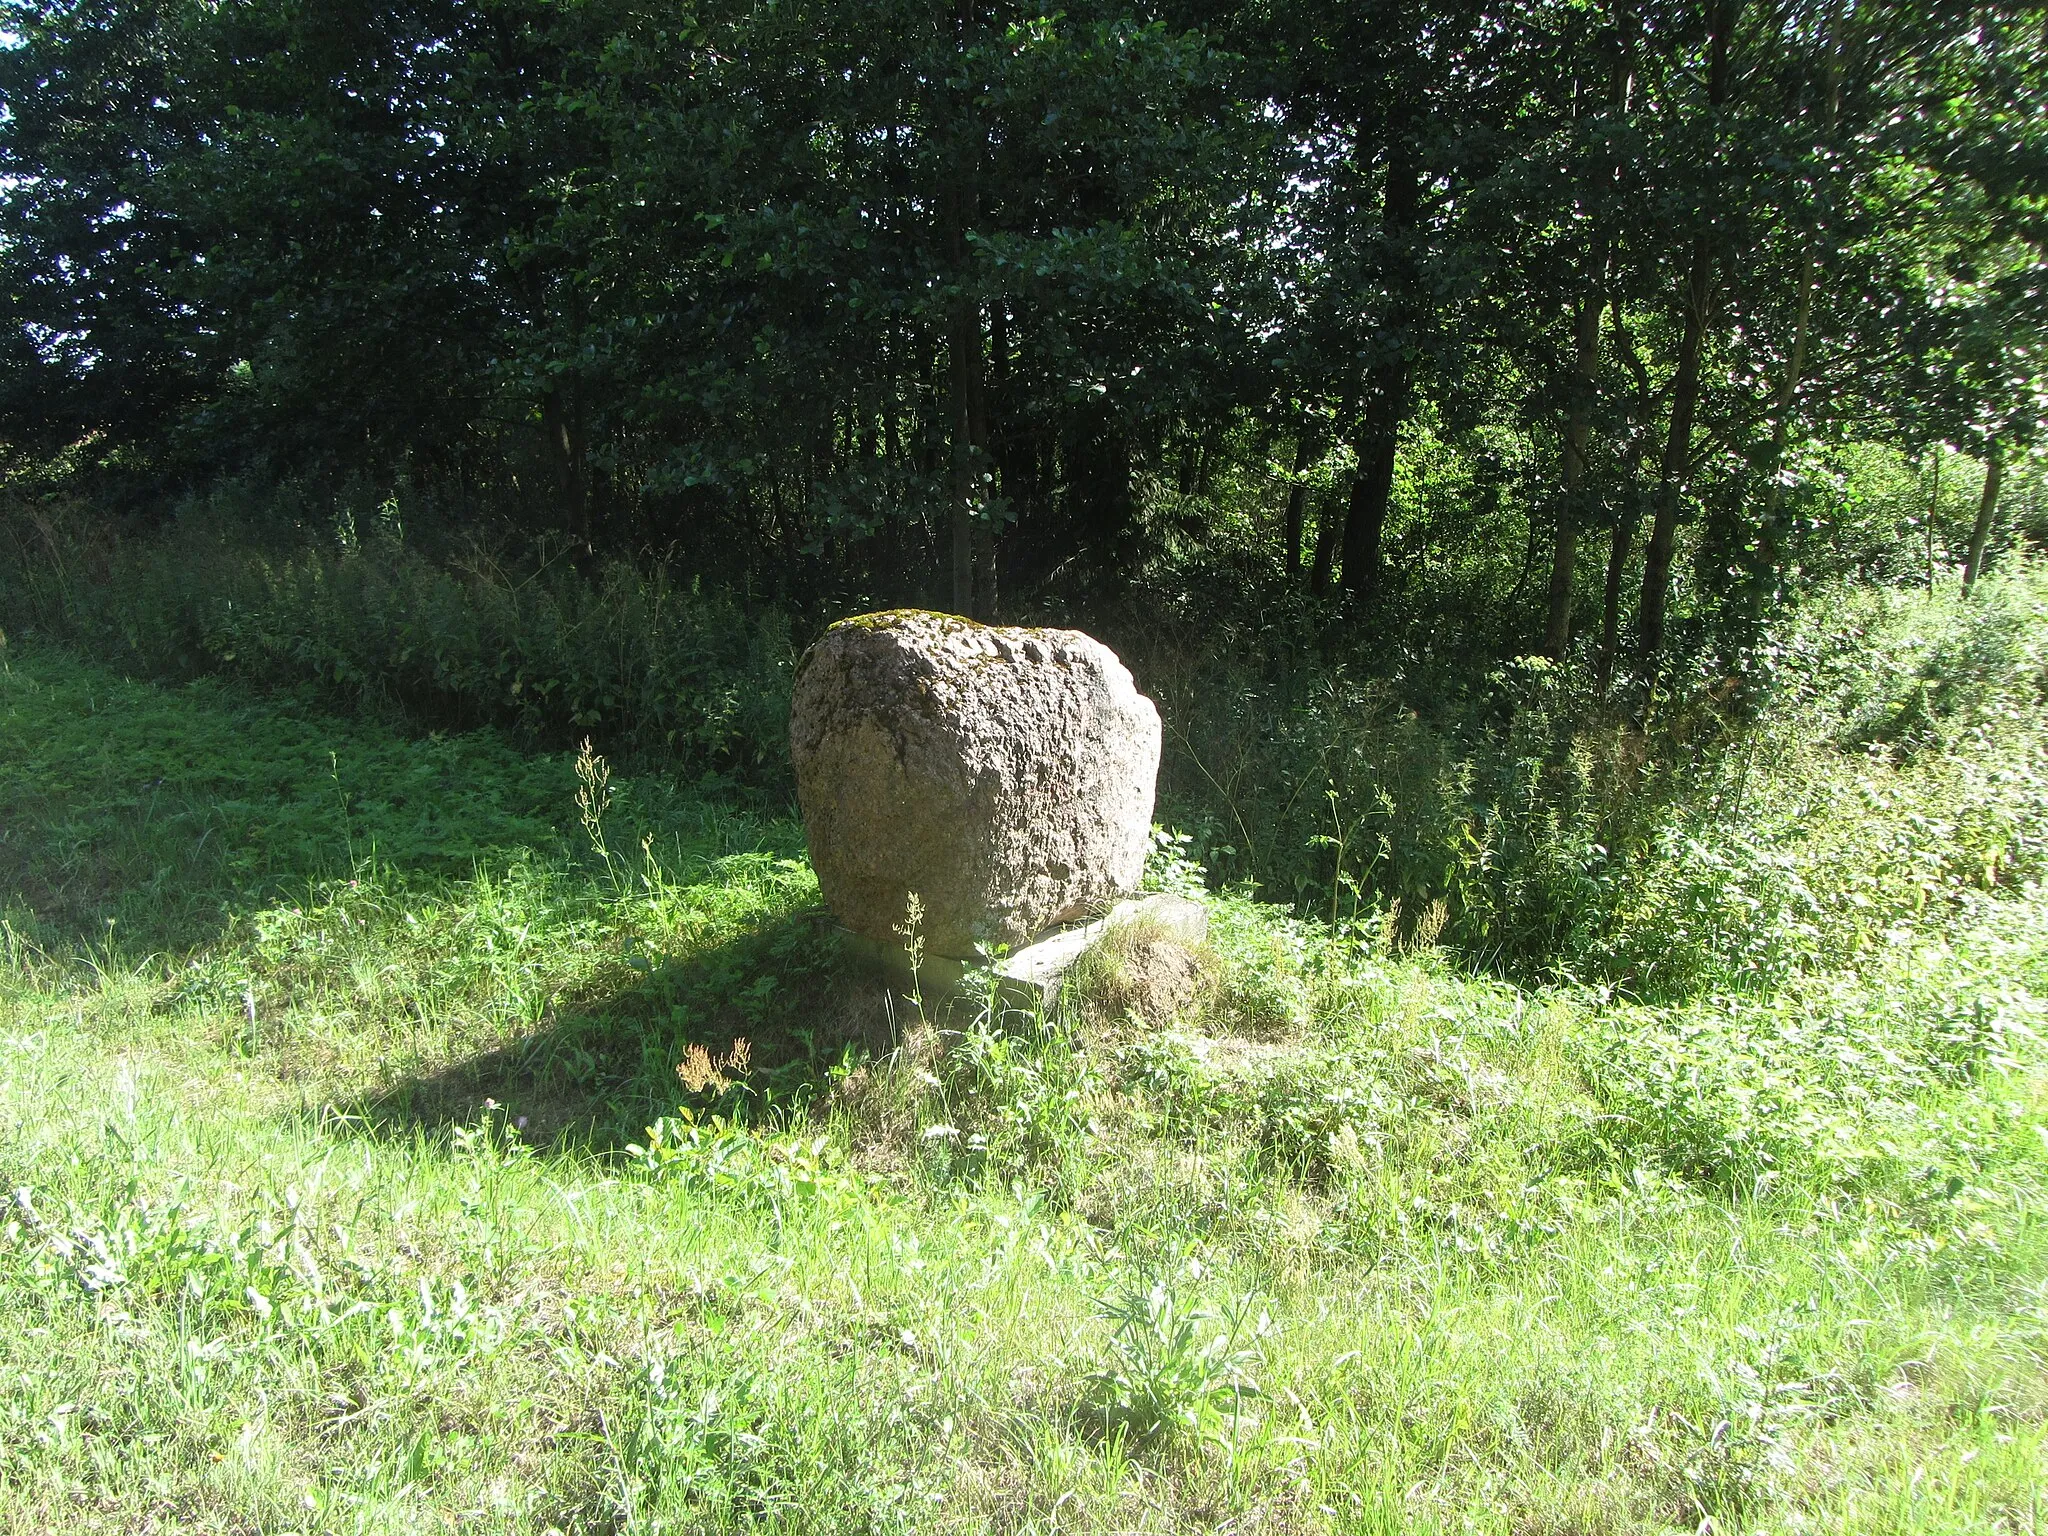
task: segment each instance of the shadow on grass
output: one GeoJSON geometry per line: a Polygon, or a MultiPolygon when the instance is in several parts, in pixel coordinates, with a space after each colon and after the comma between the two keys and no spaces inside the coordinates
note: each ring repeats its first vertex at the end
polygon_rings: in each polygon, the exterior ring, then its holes
{"type": "Polygon", "coordinates": [[[881,977],[848,950],[824,910],[811,909],[776,917],[726,942],[671,961],[650,963],[634,985],[551,1012],[539,1028],[524,1037],[424,1075],[403,1080],[342,1108],[341,1123],[372,1136],[440,1135],[498,1112],[535,1148],[612,1153],[643,1137],[648,1124],[683,1104],[755,1120],[801,1116],[822,1102],[841,1071],[889,1048],[902,1007],[881,977]],[[722,1096],[690,1094],[675,1069],[691,1044],[723,1056],[745,1040],[751,1064],[739,1088],[722,1096]]]}
{"type": "MultiPolygon", "coordinates": [[[[459,880],[519,857],[587,859],[572,758],[534,749],[500,731],[421,732],[379,712],[331,713],[310,689],[269,694],[213,682],[168,686],[132,681],[58,647],[38,645],[0,672],[0,917],[31,950],[57,963],[108,952],[181,958],[217,944],[267,908],[319,901],[324,887],[374,871],[399,878],[459,880]]],[[[803,845],[785,805],[703,781],[688,783],[647,766],[612,781],[609,830],[621,849],[653,836],[660,854],[716,856],[759,848],[795,857],[803,845]]]]}

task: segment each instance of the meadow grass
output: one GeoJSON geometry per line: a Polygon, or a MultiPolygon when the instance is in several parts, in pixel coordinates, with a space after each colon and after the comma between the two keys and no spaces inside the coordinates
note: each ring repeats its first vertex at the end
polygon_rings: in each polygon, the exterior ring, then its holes
{"type": "MultiPolygon", "coordinates": [[[[57,650],[17,647],[0,676],[0,1281],[0,1530],[251,1531],[2038,1531],[2048,1462],[2048,906],[2032,887],[1993,889],[1888,935],[1848,970],[1658,1007],[1468,977],[1440,956],[1212,894],[1210,944],[1185,966],[1114,954],[1049,1018],[967,1007],[933,1019],[858,971],[823,922],[797,827],[483,735],[417,739],[278,699],[133,683],[57,650]]],[[[1195,889],[1167,838],[1154,880],[1195,889]]]]}

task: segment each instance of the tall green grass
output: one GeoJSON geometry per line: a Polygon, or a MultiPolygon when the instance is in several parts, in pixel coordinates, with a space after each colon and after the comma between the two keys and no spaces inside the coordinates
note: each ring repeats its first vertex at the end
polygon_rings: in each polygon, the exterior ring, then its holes
{"type": "Polygon", "coordinates": [[[463,728],[496,723],[552,747],[594,736],[607,751],[659,756],[680,769],[783,792],[787,782],[786,718],[794,655],[788,619],[772,606],[747,606],[678,578],[661,565],[570,559],[566,550],[540,548],[517,560],[480,542],[457,539],[437,550],[404,537],[393,504],[386,519],[314,529],[272,513],[263,519],[223,498],[156,528],[112,524],[75,507],[16,503],[0,516],[0,623],[16,632],[50,636],[146,676],[182,679],[213,675],[265,689],[315,688],[334,705],[397,708],[422,726],[463,728]]]}
{"type": "Polygon", "coordinates": [[[1520,661],[1423,710],[1409,705],[1397,683],[1338,665],[1300,665],[1267,677],[1247,676],[1242,657],[1256,645],[1179,648],[1151,670],[1178,751],[1168,759],[1168,798],[1210,864],[1328,921],[1425,933],[1483,968],[1522,979],[1580,980],[1655,999],[1768,987],[1872,953],[1897,925],[1966,912],[1975,896],[2039,879],[2048,818],[2046,566],[2027,560],[1980,584],[1973,596],[1845,589],[1793,616],[1730,671],[1705,667],[1665,680],[1657,695],[1598,693],[1585,662],[1520,661]]]}

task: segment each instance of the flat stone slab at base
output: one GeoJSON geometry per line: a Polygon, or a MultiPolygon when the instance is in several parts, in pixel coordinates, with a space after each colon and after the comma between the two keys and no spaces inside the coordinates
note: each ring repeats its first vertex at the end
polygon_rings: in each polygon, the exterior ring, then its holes
{"type": "MultiPolygon", "coordinates": [[[[1114,928],[1140,922],[1192,947],[1206,937],[1207,912],[1200,904],[1179,896],[1158,894],[1120,902],[1101,918],[1054,929],[999,960],[992,969],[999,998],[1008,1006],[1028,1011],[1053,1006],[1067,973],[1085,952],[1114,928]]],[[[977,968],[950,957],[926,956],[913,979],[906,954],[899,947],[883,945],[858,935],[843,933],[846,941],[881,967],[897,985],[908,991],[914,983],[928,1005],[943,1005],[971,994],[966,984],[977,968]]]]}

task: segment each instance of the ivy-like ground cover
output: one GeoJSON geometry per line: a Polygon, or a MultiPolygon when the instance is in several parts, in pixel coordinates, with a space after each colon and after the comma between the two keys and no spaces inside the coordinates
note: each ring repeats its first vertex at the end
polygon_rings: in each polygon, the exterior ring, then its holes
{"type": "MultiPolygon", "coordinates": [[[[251,1531],[2037,1531],[2048,1508],[2048,1050],[2048,906],[2010,889],[1890,937],[1854,971],[1652,1009],[1580,992],[1522,992],[1232,897],[1211,897],[1214,938],[1184,1006],[1141,1027],[1143,955],[1106,956],[1058,1018],[947,1016],[888,999],[839,956],[793,827],[486,736],[423,740],[217,689],[140,686],[50,649],[16,651],[0,675],[0,1487],[0,1530],[251,1531]]],[[[1189,884],[1165,839],[1155,878],[1189,884]]]]}

